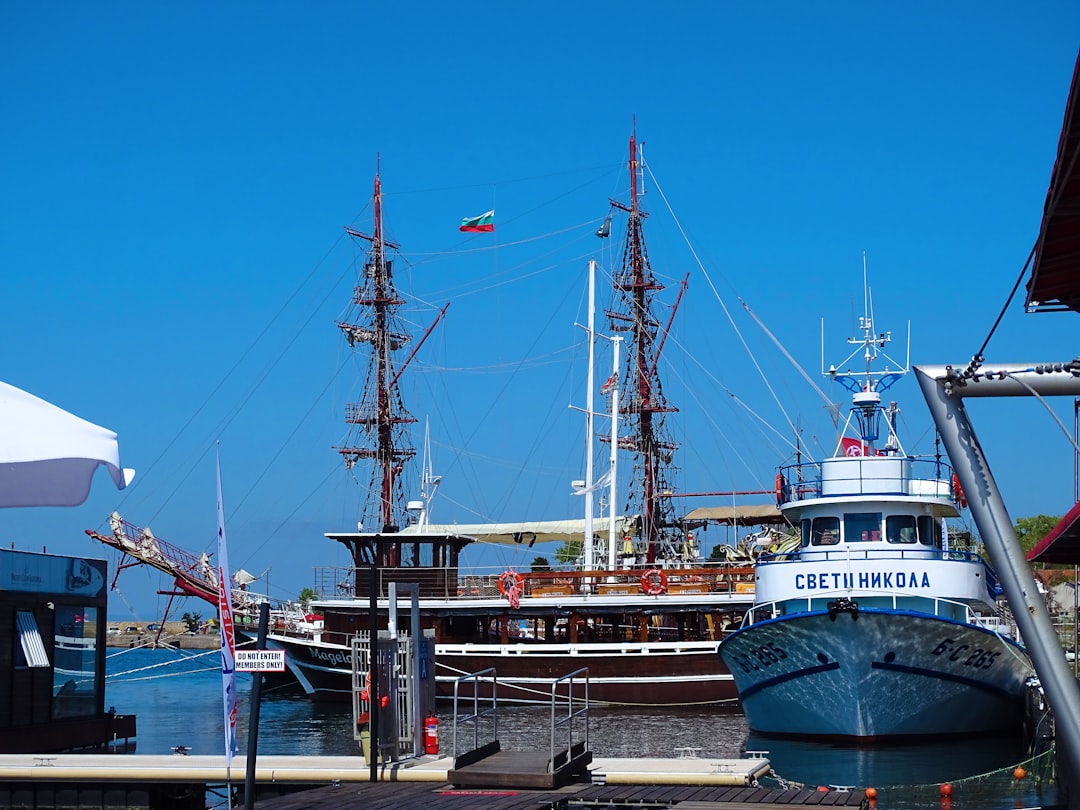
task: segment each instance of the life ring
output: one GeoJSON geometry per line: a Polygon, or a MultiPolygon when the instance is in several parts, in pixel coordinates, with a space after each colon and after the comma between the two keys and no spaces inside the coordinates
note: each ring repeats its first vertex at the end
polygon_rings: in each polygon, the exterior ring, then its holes
{"type": "Polygon", "coordinates": [[[776,497],[778,506],[784,503],[784,490],[786,486],[786,482],[782,473],[778,473],[776,477],[776,497]]]}
{"type": "Polygon", "coordinates": [[[952,482],[955,499],[960,508],[967,508],[967,500],[959,481],[957,474],[955,472],[952,477],[952,482]]]}
{"type": "Polygon", "coordinates": [[[511,589],[515,587],[519,595],[523,589],[523,577],[518,573],[512,570],[508,570],[499,576],[497,583],[499,592],[504,596],[509,596],[511,589]]]}
{"type": "Polygon", "coordinates": [[[667,589],[667,577],[660,569],[652,568],[644,572],[641,577],[641,585],[644,591],[648,595],[659,595],[664,593],[667,589]]]}

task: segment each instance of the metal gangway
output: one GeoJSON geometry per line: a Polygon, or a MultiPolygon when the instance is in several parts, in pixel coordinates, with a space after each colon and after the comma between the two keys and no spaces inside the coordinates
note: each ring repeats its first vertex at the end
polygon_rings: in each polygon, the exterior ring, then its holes
{"type": "Polygon", "coordinates": [[[550,687],[549,750],[503,751],[498,736],[498,680],[495,667],[457,678],[454,683],[452,737],[453,769],[448,772],[446,779],[457,787],[506,787],[548,789],[558,788],[585,774],[592,758],[588,740],[589,716],[589,691],[588,668],[582,668],[553,680],[550,687]],[[459,737],[466,741],[471,736],[471,749],[459,754],[459,737]]]}

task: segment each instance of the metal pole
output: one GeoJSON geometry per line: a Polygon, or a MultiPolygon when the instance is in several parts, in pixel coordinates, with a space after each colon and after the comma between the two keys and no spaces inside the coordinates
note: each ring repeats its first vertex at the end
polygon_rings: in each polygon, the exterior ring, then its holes
{"type": "Polygon", "coordinates": [[[369,753],[370,757],[369,770],[369,782],[378,782],[378,761],[380,752],[379,735],[379,681],[377,665],[378,659],[378,571],[377,562],[373,560],[369,573],[369,671],[371,675],[371,683],[369,689],[369,728],[370,734],[369,753]]]}
{"type": "MultiPolygon", "coordinates": [[[[249,726],[244,801],[245,810],[253,810],[255,802],[255,783],[258,731],[259,724],[262,686],[264,675],[260,672],[254,672],[253,677],[249,726]]],[[[268,629],[269,603],[265,601],[260,604],[259,621],[256,650],[265,650],[266,638],[268,629]]]]}
{"type": "MultiPolygon", "coordinates": [[[[1074,500],[1080,503],[1080,450],[1075,449],[1080,446],[1080,398],[1074,398],[1074,500]]],[[[1078,640],[1080,640],[1080,626],[1078,626],[1078,608],[1080,608],[1080,594],[1078,594],[1078,566],[1074,563],[1074,578],[1073,582],[1074,602],[1074,629],[1071,646],[1073,654],[1073,674],[1075,678],[1078,673],[1078,640]]]]}
{"type": "MultiPolygon", "coordinates": [[[[955,379],[950,367],[915,367],[916,376],[961,485],[967,497],[968,505],[1004,591],[1055,718],[1055,727],[1059,744],[1057,754],[1060,769],[1074,776],[1080,773],[1080,691],[1066,661],[1045,603],[1038,591],[1004,503],[962,401],[965,396],[1006,396],[1029,395],[1032,389],[1041,394],[1076,394],[1080,382],[1068,374],[1034,372],[1030,365],[1004,369],[996,380],[991,376],[965,385],[955,379]]],[[[1070,797],[1069,807],[1078,806],[1075,797],[1070,797]]]]}

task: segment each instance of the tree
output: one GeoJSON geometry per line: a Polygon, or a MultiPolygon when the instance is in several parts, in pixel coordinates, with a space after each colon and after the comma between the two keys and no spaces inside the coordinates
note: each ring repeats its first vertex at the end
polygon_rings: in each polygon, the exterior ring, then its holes
{"type": "Polygon", "coordinates": [[[202,623],[202,617],[200,613],[195,613],[185,612],[181,618],[181,619],[188,631],[193,632],[198,631],[202,623]]]}
{"type": "Polygon", "coordinates": [[[1021,547],[1026,555],[1059,523],[1060,517],[1054,517],[1041,514],[1036,516],[1017,519],[1014,529],[1021,547]]]}
{"type": "Polygon", "coordinates": [[[536,556],[530,565],[531,572],[546,571],[550,570],[550,563],[547,558],[540,556],[536,556]]]}
{"type": "Polygon", "coordinates": [[[577,540],[566,540],[556,551],[556,558],[560,564],[567,565],[574,564],[581,557],[583,550],[583,541],[577,540]]]}
{"type": "Polygon", "coordinates": [[[298,601],[302,609],[306,612],[309,610],[310,602],[317,597],[317,593],[313,589],[305,587],[300,593],[298,597],[298,601]]]}

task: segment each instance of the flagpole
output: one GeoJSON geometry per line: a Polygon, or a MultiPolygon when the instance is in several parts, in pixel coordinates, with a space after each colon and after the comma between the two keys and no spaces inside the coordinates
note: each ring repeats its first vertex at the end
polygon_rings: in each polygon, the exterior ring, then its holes
{"type": "Polygon", "coordinates": [[[237,750],[236,745],[235,639],[231,603],[230,579],[226,540],[220,466],[220,441],[216,450],[217,515],[218,568],[217,572],[219,623],[222,672],[226,778],[226,784],[228,807],[232,808],[231,761],[237,750]]]}

